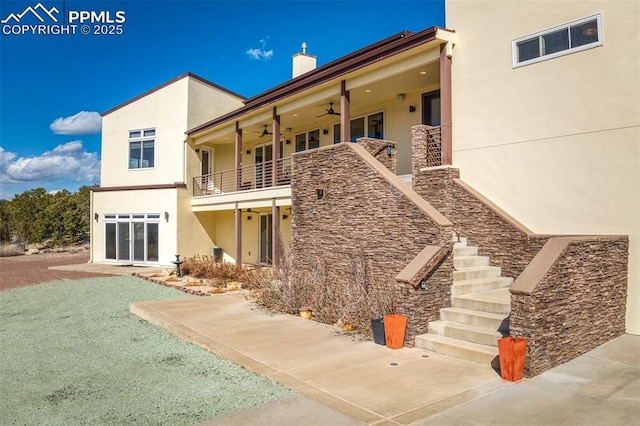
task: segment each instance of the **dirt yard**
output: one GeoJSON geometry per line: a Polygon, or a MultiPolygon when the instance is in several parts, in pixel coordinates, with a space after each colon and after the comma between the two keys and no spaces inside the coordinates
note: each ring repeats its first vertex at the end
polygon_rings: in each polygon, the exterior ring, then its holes
{"type": "Polygon", "coordinates": [[[63,279],[78,279],[96,277],[105,275],[80,272],[60,271],[47,269],[51,266],[74,264],[87,263],[89,259],[89,254],[85,252],[81,253],[74,252],[74,253],[63,252],[61,253],[48,253],[0,258],[0,291],[20,287],[32,285],[39,283],[63,279]]]}

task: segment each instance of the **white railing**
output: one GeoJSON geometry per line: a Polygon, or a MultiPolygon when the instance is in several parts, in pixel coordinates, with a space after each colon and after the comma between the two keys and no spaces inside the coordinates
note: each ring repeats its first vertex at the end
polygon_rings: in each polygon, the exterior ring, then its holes
{"type": "Polygon", "coordinates": [[[202,196],[215,195],[239,191],[289,185],[291,181],[291,158],[287,157],[282,159],[267,161],[242,167],[238,169],[232,169],[200,176],[193,178],[193,197],[202,196]],[[275,169],[275,181],[274,178],[274,167],[275,169]]]}

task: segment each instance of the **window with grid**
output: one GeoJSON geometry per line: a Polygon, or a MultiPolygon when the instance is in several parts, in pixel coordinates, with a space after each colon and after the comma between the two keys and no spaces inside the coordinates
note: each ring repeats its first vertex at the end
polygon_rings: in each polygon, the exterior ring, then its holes
{"type": "Polygon", "coordinates": [[[155,143],[156,129],[142,129],[129,131],[129,169],[154,168],[155,148],[155,143]]]}

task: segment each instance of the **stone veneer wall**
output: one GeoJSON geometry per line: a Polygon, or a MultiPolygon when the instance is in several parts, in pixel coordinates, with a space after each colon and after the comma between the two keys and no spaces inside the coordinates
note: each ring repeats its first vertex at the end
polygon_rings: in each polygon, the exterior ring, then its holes
{"type": "MultiPolygon", "coordinates": [[[[292,266],[297,273],[312,274],[319,260],[325,263],[328,279],[342,280],[353,275],[353,261],[366,261],[370,283],[395,282],[394,277],[428,245],[442,246],[451,240],[451,224],[375,159],[360,144],[342,143],[335,145],[293,154],[292,199],[292,266]],[[318,196],[317,190],[323,190],[322,198],[318,196]]],[[[450,256],[442,262],[441,267],[432,274],[426,291],[399,284],[398,313],[409,316],[405,343],[412,346],[415,335],[424,331],[429,320],[436,319],[440,308],[448,306],[453,267],[450,256]]]]}
{"type": "Polygon", "coordinates": [[[372,138],[365,137],[357,139],[357,143],[362,146],[383,165],[393,173],[397,175],[397,155],[396,142],[372,138]],[[387,146],[391,146],[391,156],[387,152],[387,146]]]}
{"type": "MultiPolygon", "coordinates": [[[[627,289],[628,237],[578,237],[574,239],[568,237],[571,241],[550,268],[542,275],[539,283],[529,292],[518,291],[518,281],[512,286],[510,326],[511,335],[527,338],[527,355],[525,361],[525,376],[531,377],[570,360],[624,333],[627,289]]],[[[534,259],[532,268],[536,267],[534,259]]]]}
{"type": "Polygon", "coordinates": [[[423,197],[454,224],[454,228],[461,237],[467,237],[469,245],[479,246],[479,255],[490,256],[492,264],[502,268],[504,276],[515,278],[521,273],[550,237],[534,234],[459,180],[459,170],[450,166],[419,170],[413,177],[413,189],[423,197]]]}

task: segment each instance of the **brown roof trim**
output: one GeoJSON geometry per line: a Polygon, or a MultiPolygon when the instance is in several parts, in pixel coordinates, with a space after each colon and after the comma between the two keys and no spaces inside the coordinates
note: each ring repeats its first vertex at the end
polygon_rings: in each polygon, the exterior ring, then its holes
{"type": "Polygon", "coordinates": [[[201,77],[190,72],[186,72],[168,81],[137,96],[102,113],[101,117],[109,114],[140,99],[145,97],[170,85],[184,78],[189,77],[201,82],[206,85],[215,88],[242,100],[246,100],[247,98],[201,77]]]}
{"type": "Polygon", "coordinates": [[[235,119],[249,112],[322,83],[346,74],[415,47],[430,41],[435,40],[438,27],[432,27],[416,33],[405,31],[397,34],[337,59],[322,66],[255,96],[245,101],[245,106],[187,131],[187,136],[198,132],[235,119]]]}
{"type": "Polygon", "coordinates": [[[97,187],[91,188],[91,191],[96,192],[110,192],[121,191],[144,190],[148,190],[171,189],[185,189],[187,188],[186,184],[182,183],[176,183],[172,184],[165,184],[149,185],[127,186],[101,187],[97,187]]]}

